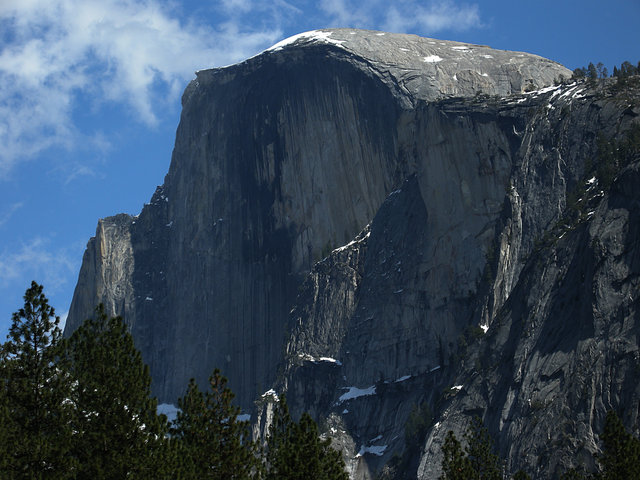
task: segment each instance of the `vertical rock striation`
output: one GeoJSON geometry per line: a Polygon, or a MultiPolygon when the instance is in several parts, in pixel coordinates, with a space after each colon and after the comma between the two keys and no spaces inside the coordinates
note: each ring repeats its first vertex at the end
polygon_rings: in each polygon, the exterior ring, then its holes
{"type": "MultiPolygon", "coordinates": [[[[372,478],[387,465],[423,479],[439,476],[440,446],[448,429],[461,432],[472,414],[483,416],[510,468],[525,468],[539,478],[591,457],[605,409],[625,406],[637,412],[639,395],[630,383],[637,351],[635,302],[636,276],[634,216],[636,171],[632,168],[620,175],[611,192],[589,195],[591,210],[565,228],[573,191],[598,181],[585,177],[597,157],[598,137],[621,138],[638,118],[637,94],[581,84],[551,86],[570,71],[535,55],[404,35],[346,29],[310,32],[289,39],[238,65],[198,72],[183,95],[183,109],[169,173],[138,217],[121,215],[100,221],[96,235],[88,244],[67,324],[67,335],[101,302],[126,319],[152,373],[154,393],[163,401],[175,401],[192,376],[203,382],[215,366],[223,369],[245,411],[268,389],[286,390],[293,413],[309,410],[345,452],[352,478],[372,478]],[[411,410],[428,404],[437,421],[422,438],[406,438],[404,429],[411,410]],[[422,452],[393,466],[390,458],[403,452],[422,452]],[[589,382],[585,375],[593,366],[598,374],[589,382]]],[[[260,400],[263,428],[272,395],[260,400]]]]}
{"type": "MultiPolygon", "coordinates": [[[[135,221],[130,222],[129,278],[102,281],[93,270],[123,270],[124,257],[105,257],[98,267],[85,263],[67,325],[71,332],[100,300],[115,313],[124,314],[153,373],[155,393],[165,401],[177,398],[191,375],[203,381],[216,364],[225,370],[243,406],[248,407],[256,395],[271,385],[284,349],[288,317],[298,285],[326,250],[348,243],[374,216],[387,195],[421,165],[449,132],[439,130],[443,121],[434,111],[418,119],[414,105],[439,97],[475,95],[479,91],[501,94],[517,93],[528,84],[545,85],[568,71],[559,65],[531,55],[498,51],[485,47],[367,31],[341,30],[313,32],[295,37],[246,62],[226,68],[201,71],[184,92],[182,115],[170,169],[164,184],[135,221]],[[106,285],[129,285],[126,295],[106,285]],[[103,286],[86,289],[84,277],[103,286]],[[425,138],[415,139],[416,127],[425,138]]],[[[443,219],[465,207],[457,201],[460,181],[469,201],[468,189],[474,187],[475,178],[441,178],[448,167],[440,152],[432,176],[420,176],[426,202],[455,202],[431,218],[441,230],[443,219]]],[[[498,203],[505,179],[487,177],[492,195],[498,203]]],[[[474,257],[467,284],[482,267],[480,259],[474,257]]],[[[441,271],[432,273],[432,283],[439,284],[438,275],[467,274],[441,271]]],[[[99,228],[94,244],[108,241],[99,228]]],[[[446,147],[468,153],[460,142],[446,147]]]]}

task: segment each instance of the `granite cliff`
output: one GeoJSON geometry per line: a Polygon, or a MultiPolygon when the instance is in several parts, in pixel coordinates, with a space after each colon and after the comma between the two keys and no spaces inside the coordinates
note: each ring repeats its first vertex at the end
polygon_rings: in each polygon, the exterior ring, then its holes
{"type": "Polygon", "coordinates": [[[626,425],[637,428],[640,393],[636,382],[639,363],[637,302],[638,280],[638,157],[617,162],[612,183],[597,175],[603,142],[616,146],[639,121],[638,89],[579,83],[553,85],[571,72],[554,62],[532,55],[455,42],[359,30],[325,30],[298,35],[238,65],[198,72],[183,94],[183,109],[169,173],[139,216],[120,215],[100,220],[95,238],[89,240],[67,324],[68,334],[102,301],[111,313],[123,314],[153,375],[155,395],[169,403],[182,394],[190,376],[204,381],[215,365],[223,369],[243,408],[252,413],[257,429],[267,421],[273,396],[260,394],[268,390],[286,391],[293,412],[310,411],[345,453],[353,478],[372,478],[382,471],[426,479],[438,476],[440,447],[447,430],[461,431],[474,414],[483,417],[510,469],[524,468],[538,479],[576,464],[591,464],[606,409],[623,410],[626,425]],[[436,420],[419,438],[405,438],[405,424],[416,406],[428,406],[436,420]]]}

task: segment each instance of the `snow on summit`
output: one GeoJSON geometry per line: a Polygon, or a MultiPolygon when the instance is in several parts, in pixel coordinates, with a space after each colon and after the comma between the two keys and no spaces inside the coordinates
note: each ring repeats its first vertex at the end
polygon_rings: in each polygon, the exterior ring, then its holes
{"type": "Polygon", "coordinates": [[[337,45],[341,47],[345,40],[338,40],[331,38],[333,31],[319,30],[314,30],[294,35],[279,42],[266,50],[268,52],[273,52],[282,50],[283,47],[293,44],[299,40],[304,39],[337,45]]]}

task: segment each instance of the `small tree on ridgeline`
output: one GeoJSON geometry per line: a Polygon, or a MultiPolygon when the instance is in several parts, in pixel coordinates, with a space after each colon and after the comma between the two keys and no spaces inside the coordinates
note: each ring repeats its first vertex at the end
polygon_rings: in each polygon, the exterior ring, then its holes
{"type": "Polygon", "coordinates": [[[75,382],[71,397],[75,412],[73,421],[74,439],[73,451],[78,461],[78,478],[103,479],[121,479],[125,478],[148,479],[172,478],[169,446],[166,437],[168,425],[165,415],[157,415],[157,401],[149,395],[151,379],[148,367],[143,363],[140,352],[135,348],[133,339],[121,317],[107,317],[103,306],[99,305],[96,310],[95,318],[86,320],[67,341],[64,362],[75,382]]]}
{"type": "Polygon", "coordinates": [[[237,420],[241,409],[231,403],[235,396],[227,386],[227,379],[221,375],[219,370],[215,369],[209,380],[210,391],[202,393],[194,379],[190,380],[185,396],[178,400],[178,408],[177,417],[170,431],[178,443],[181,479],[242,480],[258,477],[260,465],[257,454],[257,445],[251,441],[249,422],[237,420]]]}
{"type": "Polygon", "coordinates": [[[73,465],[68,456],[71,446],[71,407],[68,401],[71,383],[67,374],[56,365],[61,352],[61,332],[58,326],[59,320],[44,294],[42,286],[33,281],[24,296],[24,307],[13,314],[8,339],[2,346],[0,354],[0,385],[3,391],[0,397],[0,416],[2,421],[0,436],[0,452],[6,454],[0,462],[3,478],[14,478],[61,479],[70,478],[73,465]]]}

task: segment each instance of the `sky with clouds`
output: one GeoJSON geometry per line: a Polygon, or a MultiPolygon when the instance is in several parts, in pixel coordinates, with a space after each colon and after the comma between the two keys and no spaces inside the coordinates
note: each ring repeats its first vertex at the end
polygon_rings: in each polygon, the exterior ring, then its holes
{"type": "Polygon", "coordinates": [[[489,45],[495,48],[526,51],[553,59],[572,69],[599,60],[611,69],[625,60],[640,61],[637,21],[640,16],[640,1],[522,2],[487,0],[482,2],[447,0],[306,0],[298,1],[272,0],[0,0],[0,209],[0,340],[4,339],[12,315],[22,304],[22,295],[33,279],[43,284],[52,304],[63,317],[68,310],[86,242],[95,232],[97,219],[121,212],[137,214],[167,173],[180,111],[180,96],[196,70],[227,65],[252,56],[290,35],[317,28],[352,27],[408,33],[489,45]]]}

